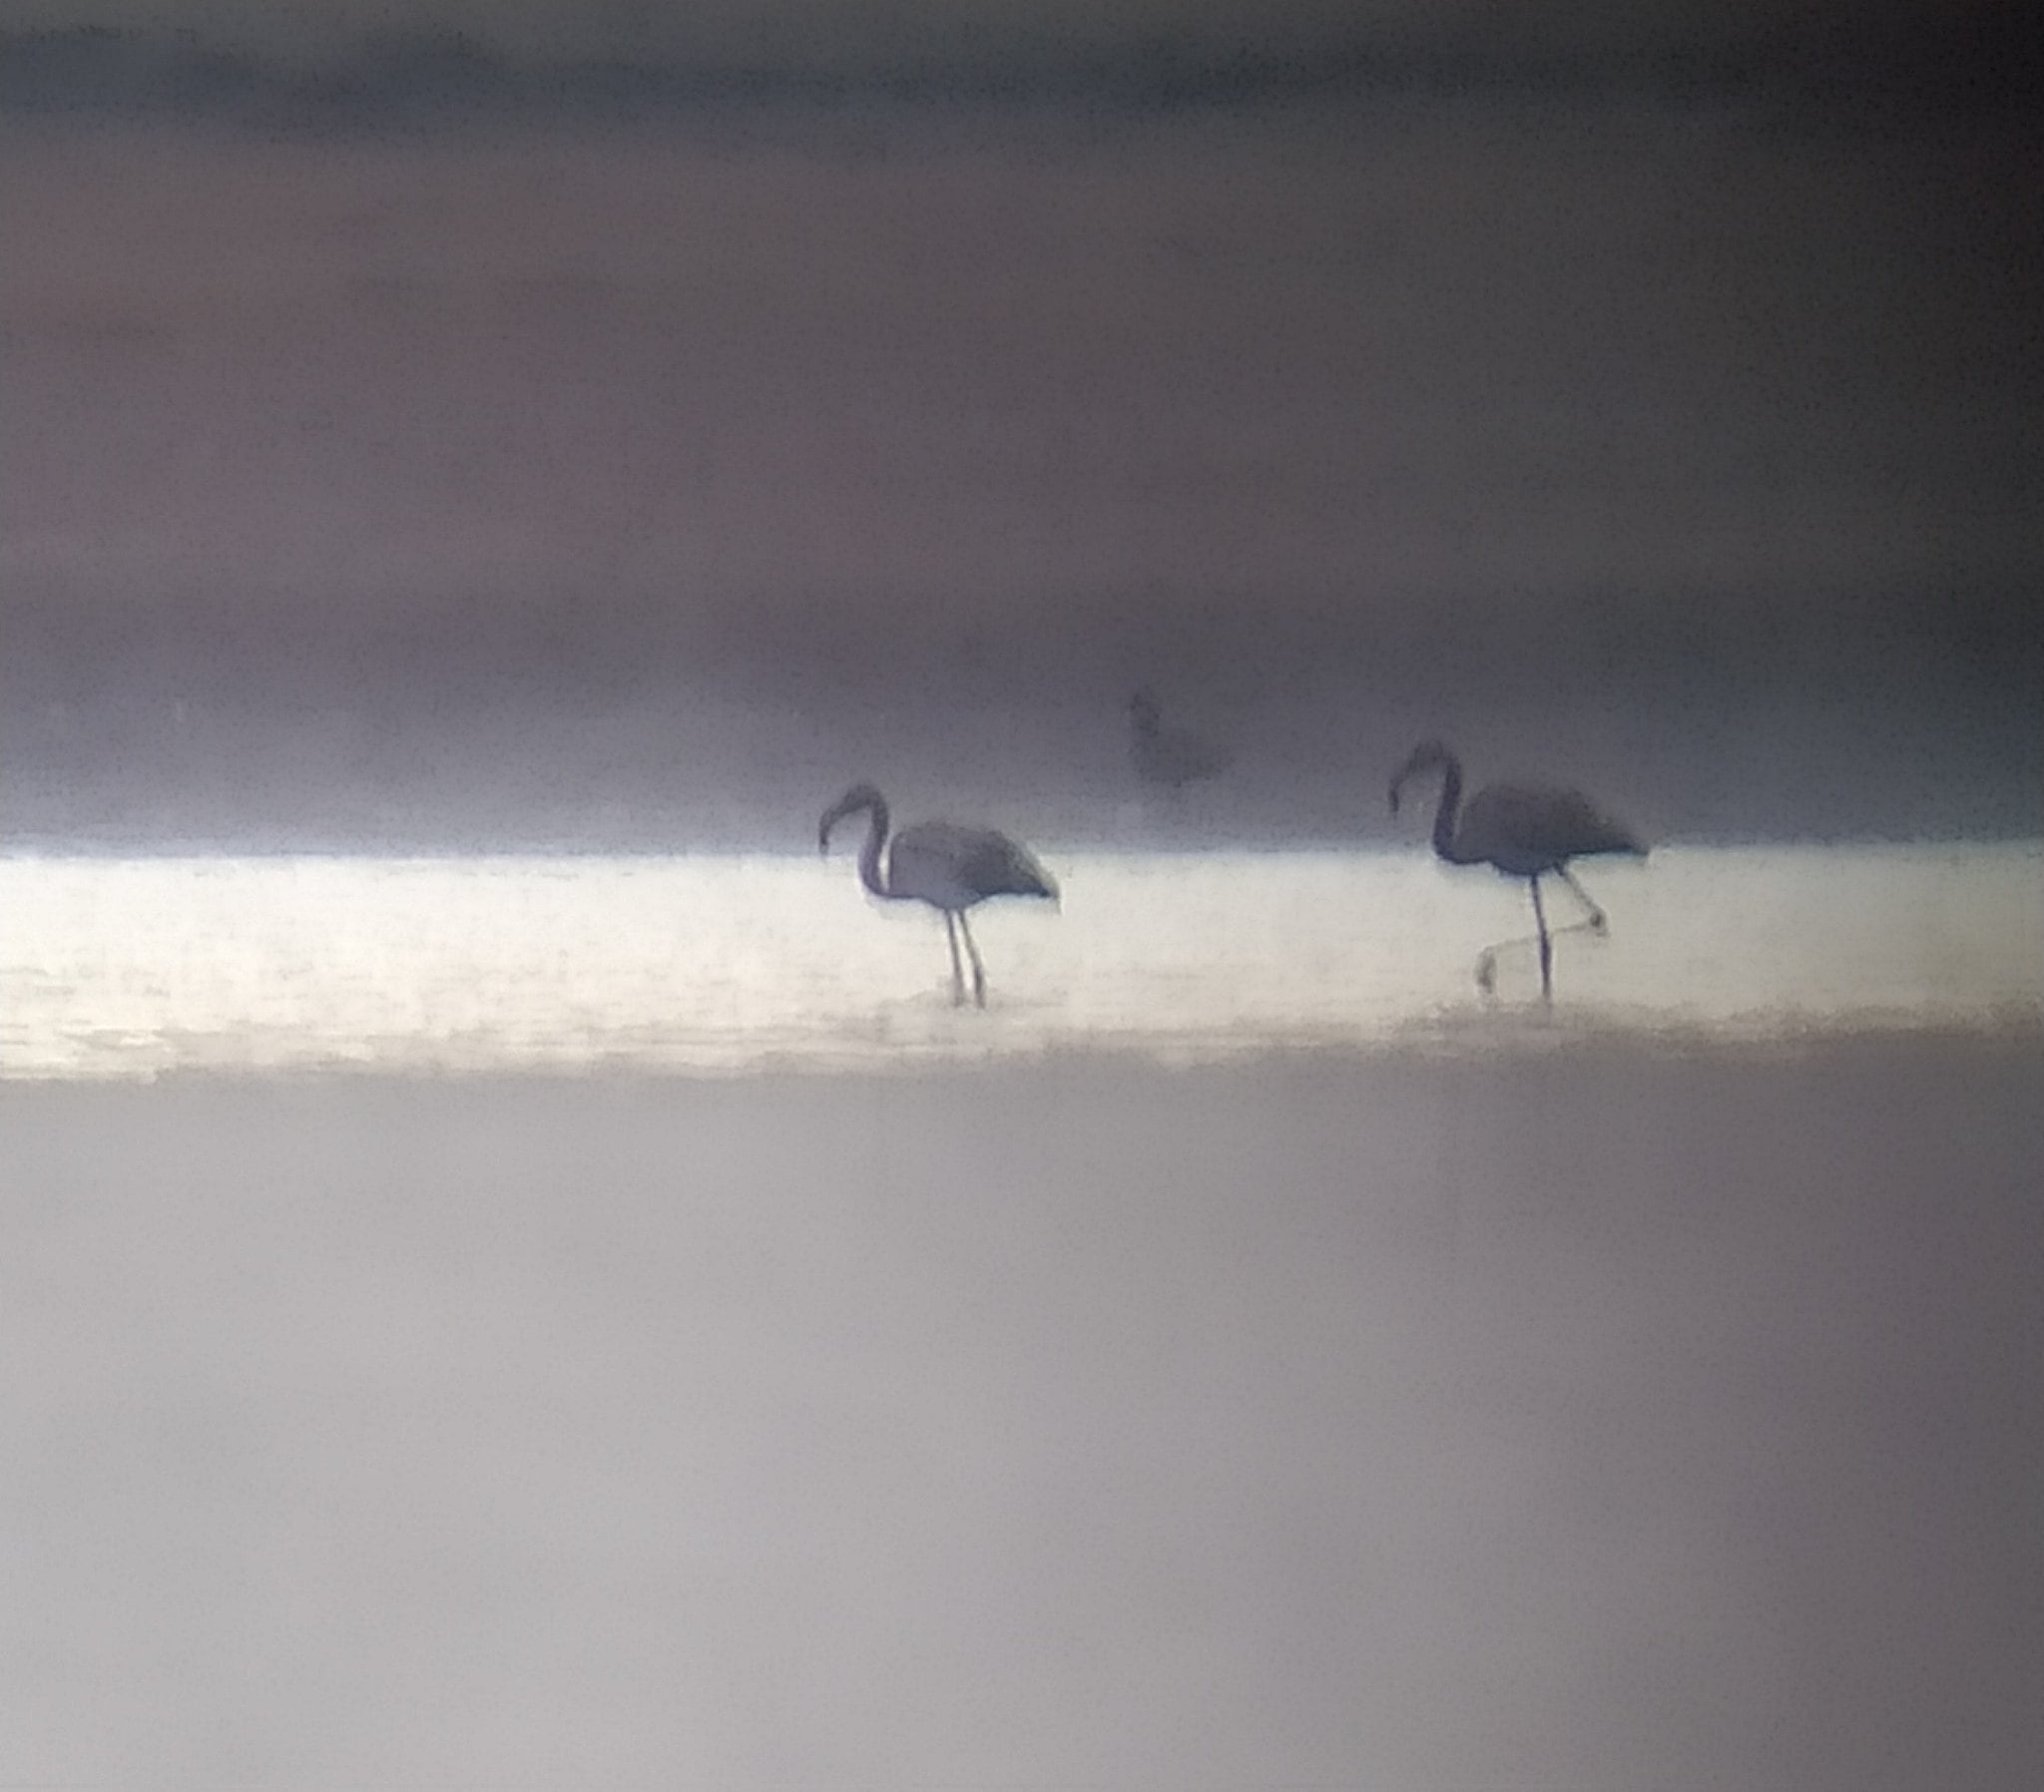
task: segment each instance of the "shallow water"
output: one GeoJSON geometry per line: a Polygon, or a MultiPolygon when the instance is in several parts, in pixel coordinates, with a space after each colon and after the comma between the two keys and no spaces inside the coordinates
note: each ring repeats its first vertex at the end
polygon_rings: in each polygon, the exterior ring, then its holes
{"type": "MultiPolygon", "coordinates": [[[[986,1013],[952,1007],[942,925],[928,909],[871,902],[844,858],[694,856],[663,858],[13,858],[0,865],[0,1075],[126,1079],[179,1071],[305,1069],[472,1072],[542,1067],[713,1071],[930,1063],[1106,1046],[1179,1062],[1278,1047],[1432,1042],[1460,1051],[1497,1038],[1606,1029],[1725,1039],[1860,1026],[2033,1023],[2044,1010],[2044,844],[1998,846],[1664,848],[1647,864],[1591,864],[1583,878],[1612,918],[1607,938],[1578,932],[1557,940],[1555,1004],[1542,1011],[1531,950],[1507,953],[1490,999],[1471,976],[1484,946],[1528,931],[1531,913],[1518,886],[1480,871],[1453,871],[1416,852],[1045,854],[1064,887],[1063,904],[988,904],[974,919],[992,985],[986,1013]]],[[[1551,919],[1574,919],[1571,897],[1553,892],[1551,919]]]]}

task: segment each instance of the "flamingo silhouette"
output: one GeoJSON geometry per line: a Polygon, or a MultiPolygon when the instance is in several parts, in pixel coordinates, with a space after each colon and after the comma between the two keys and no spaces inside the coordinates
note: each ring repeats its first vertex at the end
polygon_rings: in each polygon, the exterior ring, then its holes
{"type": "MultiPolygon", "coordinates": [[[[1585,797],[1573,789],[1491,784],[1461,803],[1463,775],[1459,757],[1437,739],[1416,746],[1393,777],[1389,789],[1390,812],[1397,814],[1404,785],[1413,777],[1437,769],[1443,779],[1432,831],[1433,851],[1451,865],[1489,864],[1503,875],[1527,880],[1536,922],[1543,1000],[1551,1000],[1552,945],[1539,882],[1545,874],[1558,875],[1582,904],[1586,919],[1577,925],[1602,935],[1607,929],[1607,917],[1567,867],[1575,858],[1619,854],[1645,858],[1648,850],[1629,829],[1599,812],[1585,797]]],[[[1497,952],[1518,940],[1489,947],[1477,960],[1476,981],[1487,992],[1493,987],[1497,952]]]]}
{"type": "Polygon", "coordinates": [[[1140,780],[1170,789],[1176,795],[1188,785],[1217,775],[1233,762],[1233,752],[1186,729],[1164,727],[1155,694],[1147,686],[1134,692],[1130,704],[1131,728],[1131,759],[1140,780]]]}
{"type": "Polygon", "coordinates": [[[888,844],[889,808],[880,791],[870,783],[858,783],[846,791],[821,817],[818,832],[819,852],[827,852],[832,828],[847,816],[864,810],[870,819],[857,864],[861,881],[870,894],[885,900],[911,900],[925,903],[943,913],[950,948],[954,1005],[963,1005],[964,983],[957,936],[962,932],[971,964],[975,1003],[985,1007],[985,974],[965,913],[984,899],[1005,895],[1058,899],[1058,886],[1026,849],[998,831],[939,822],[914,824],[894,835],[882,867],[882,855],[888,844]]]}

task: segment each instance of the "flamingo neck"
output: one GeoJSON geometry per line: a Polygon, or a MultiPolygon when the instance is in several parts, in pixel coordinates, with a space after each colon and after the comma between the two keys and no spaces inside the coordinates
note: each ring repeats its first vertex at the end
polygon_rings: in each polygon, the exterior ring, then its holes
{"type": "Polygon", "coordinates": [[[1442,786],[1437,804],[1432,833],[1433,848],[1439,858],[1449,863],[1469,863],[1470,856],[1461,850],[1457,837],[1457,823],[1463,780],[1459,760],[1448,754],[1443,765],[1442,786]]]}
{"type": "Polygon", "coordinates": [[[892,899],[896,894],[888,888],[882,872],[881,858],[890,823],[888,810],[884,800],[876,798],[867,805],[869,817],[868,830],[859,854],[858,867],[861,882],[870,893],[878,897],[892,899]]]}

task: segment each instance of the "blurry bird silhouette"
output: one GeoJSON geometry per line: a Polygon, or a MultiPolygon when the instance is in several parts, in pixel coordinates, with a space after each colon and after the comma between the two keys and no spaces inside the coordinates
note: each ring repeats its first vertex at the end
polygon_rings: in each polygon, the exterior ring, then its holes
{"type": "Polygon", "coordinates": [[[1130,701],[1132,763],[1141,781],[1180,793],[1189,784],[1216,776],[1233,762],[1233,752],[1186,729],[1164,727],[1154,693],[1147,686],[1136,691],[1130,701]]]}
{"type": "MultiPolygon", "coordinates": [[[[1390,783],[1389,802],[1393,815],[1398,812],[1402,788],[1412,777],[1438,769],[1442,783],[1432,831],[1432,846],[1438,858],[1452,865],[1489,864],[1503,875],[1527,879],[1536,921],[1543,999],[1551,999],[1552,943],[1542,901],[1540,878],[1551,873],[1561,878],[1584,907],[1586,919],[1577,925],[1602,935],[1608,924],[1604,913],[1567,869],[1570,860],[1590,856],[1624,854],[1644,858],[1649,850],[1627,828],[1601,814],[1585,797],[1571,789],[1504,785],[1487,786],[1461,805],[1463,774],[1458,756],[1437,740],[1416,745],[1390,783]]],[[[1476,978],[1486,993],[1493,987],[1497,952],[1518,942],[1503,942],[1486,950],[1478,960],[1476,978]]]]}
{"type": "Polygon", "coordinates": [[[870,820],[857,865],[862,884],[880,899],[922,901],[943,913],[950,948],[954,1005],[963,1005],[964,983],[957,936],[962,932],[971,963],[973,992],[977,1006],[985,1007],[985,972],[966,919],[966,910],[984,900],[1005,894],[1058,900],[1057,885],[1026,849],[997,831],[938,822],[920,823],[900,830],[888,849],[889,809],[882,794],[870,783],[855,784],[821,816],[818,832],[819,851],[827,852],[832,828],[847,816],[865,810],[870,820]]]}

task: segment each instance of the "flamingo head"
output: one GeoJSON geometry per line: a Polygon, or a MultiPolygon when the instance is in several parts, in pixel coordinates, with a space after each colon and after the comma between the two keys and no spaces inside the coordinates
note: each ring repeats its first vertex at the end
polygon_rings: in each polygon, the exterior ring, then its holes
{"type": "Polygon", "coordinates": [[[827,853],[831,831],[844,817],[862,811],[870,811],[884,817],[886,811],[885,801],[876,786],[869,782],[859,782],[850,787],[821,816],[818,827],[818,853],[827,853]]]}
{"type": "Polygon", "coordinates": [[[1388,795],[1389,809],[1394,816],[1398,811],[1403,787],[1409,779],[1426,771],[1448,768],[1457,764],[1456,755],[1439,739],[1428,739],[1415,746],[1390,781],[1388,795]]]}

